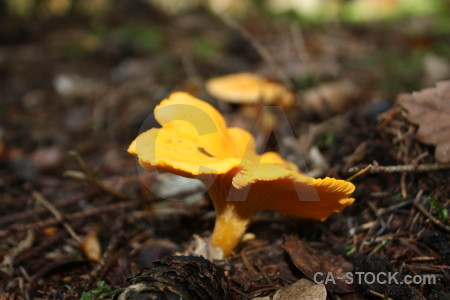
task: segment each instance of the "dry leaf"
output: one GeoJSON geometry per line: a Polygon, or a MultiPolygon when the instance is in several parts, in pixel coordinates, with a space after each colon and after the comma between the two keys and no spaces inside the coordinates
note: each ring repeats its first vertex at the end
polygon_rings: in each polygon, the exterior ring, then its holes
{"type": "Polygon", "coordinates": [[[44,228],[44,233],[48,236],[54,236],[57,232],[57,228],[55,227],[48,227],[44,228]]]}
{"type": "Polygon", "coordinates": [[[278,290],[274,295],[273,300],[295,300],[299,299],[312,300],[326,300],[327,296],[326,287],[322,284],[315,284],[309,280],[303,278],[289,286],[283,288],[278,290]]]}
{"type": "Polygon", "coordinates": [[[445,81],[437,84],[436,88],[428,88],[421,91],[410,94],[400,94],[397,101],[407,110],[406,118],[412,123],[419,125],[419,129],[416,136],[418,140],[424,143],[436,145],[435,158],[441,162],[450,162],[450,81],[445,81]]]}
{"type": "Polygon", "coordinates": [[[321,256],[312,248],[305,244],[296,237],[290,237],[283,243],[283,247],[289,254],[296,267],[300,270],[308,277],[313,280],[316,273],[320,272],[325,275],[320,279],[325,279],[328,273],[332,273],[335,283],[331,281],[325,281],[326,288],[338,293],[348,293],[354,291],[354,285],[345,282],[346,278],[346,273],[352,271],[353,265],[345,260],[341,256],[333,255],[321,256]]]}
{"type": "Polygon", "coordinates": [[[80,246],[82,250],[88,259],[92,261],[99,261],[101,257],[101,248],[100,243],[98,239],[97,233],[93,231],[91,231],[83,238],[81,246],[80,246]]]}

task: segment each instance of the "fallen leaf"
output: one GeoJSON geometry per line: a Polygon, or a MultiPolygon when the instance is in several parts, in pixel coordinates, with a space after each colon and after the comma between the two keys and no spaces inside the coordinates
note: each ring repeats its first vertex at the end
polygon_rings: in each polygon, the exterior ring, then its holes
{"type": "Polygon", "coordinates": [[[100,243],[98,239],[97,233],[94,231],[90,231],[83,239],[80,247],[88,259],[92,261],[99,261],[101,257],[101,248],[100,243]]]}
{"type": "Polygon", "coordinates": [[[48,227],[44,228],[44,233],[48,236],[54,236],[57,232],[57,228],[55,227],[48,227]]]}
{"type": "Polygon", "coordinates": [[[398,101],[401,106],[407,110],[406,117],[409,122],[420,125],[416,136],[419,141],[428,144],[436,145],[435,158],[441,162],[450,162],[450,81],[444,81],[438,83],[435,88],[428,88],[421,91],[410,94],[399,94],[398,101]]]}
{"type": "Polygon", "coordinates": [[[309,280],[303,278],[289,286],[277,290],[272,300],[295,300],[299,299],[312,300],[325,300],[327,297],[326,287],[322,284],[316,284],[309,280]]]}
{"type": "Polygon", "coordinates": [[[309,278],[313,280],[316,273],[321,272],[320,280],[325,280],[325,282],[326,287],[334,292],[341,293],[348,293],[354,291],[354,287],[353,284],[346,283],[346,273],[353,271],[353,265],[340,256],[334,255],[319,255],[317,251],[307,245],[294,236],[289,238],[283,243],[283,247],[289,254],[295,266],[305,274],[309,278]],[[335,282],[326,280],[328,273],[332,273],[335,282]]]}

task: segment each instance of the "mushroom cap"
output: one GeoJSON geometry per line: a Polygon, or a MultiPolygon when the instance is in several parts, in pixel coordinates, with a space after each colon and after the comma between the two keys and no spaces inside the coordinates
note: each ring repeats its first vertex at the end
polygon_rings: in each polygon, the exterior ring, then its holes
{"type": "Polygon", "coordinates": [[[195,177],[206,182],[213,180],[214,184],[209,191],[216,209],[220,211],[232,200],[236,213],[241,219],[250,218],[255,212],[265,209],[275,210],[288,215],[323,220],[333,213],[339,211],[353,203],[354,199],[348,196],[356,189],[352,183],[332,178],[319,179],[311,178],[300,172],[294,164],[286,161],[273,151],[260,155],[255,152],[255,140],[248,131],[238,128],[228,128],[221,114],[209,104],[183,92],[176,92],[155,108],[155,117],[163,128],[153,128],[141,134],[133,141],[128,150],[131,154],[138,156],[140,165],[149,170],[158,169],[191,178],[195,177]],[[227,199],[231,194],[233,199],[227,199]]]}
{"type": "Polygon", "coordinates": [[[274,105],[289,106],[294,103],[294,96],[286,87],[281,84],[251,73],[235,73],[211,79],[206,82],[206,88],[209,93],[218,99],[232,103],[241,104],[256,104],[260,102],[267,105],[274,105]]]}

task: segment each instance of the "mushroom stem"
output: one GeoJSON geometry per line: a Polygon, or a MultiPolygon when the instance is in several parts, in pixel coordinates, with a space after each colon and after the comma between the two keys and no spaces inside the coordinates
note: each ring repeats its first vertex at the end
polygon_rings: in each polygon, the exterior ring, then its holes
{"type": "Polygon", "coordinates": [[[250,220],[241,218],[238,216],[233,205],[228,205],[217,215],[213,233],[211,239],[211,243],[216,246],[220,247],[223,251],[224,256],[227,256],[238,245],[242,238],[246,230],[248,224],[250,220]]]}

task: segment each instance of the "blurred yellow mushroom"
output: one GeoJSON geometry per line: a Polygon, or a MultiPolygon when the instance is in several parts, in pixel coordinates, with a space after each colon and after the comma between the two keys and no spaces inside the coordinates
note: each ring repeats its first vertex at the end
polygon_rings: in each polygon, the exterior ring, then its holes
{"type": "Polygon", "coordinates": [[[270,135],[277,123],[277,118],[273,111],[264,109],[263,106],[280,106],[284,108],[291,107],[294,103],[295,99],[294,94],[281,84],[263,77],[250,73],[235,73],[211,79],[206,82],[206,91],[218,100],[235,104],[241,104],[239,111],[239,118],[248,124],[247,129],[255,126],[255,135],[258,142],[257,149],[264,145],[259,144],[267,139],[265,137],[270,135]]]}
{"type": "Polygon", "coordinates": [[[176,92],[159,104],[154,111],[156,120],[161,124],[162,128],[153,128],[139,135],[129,146],[128,152],[137,156],[141,166],[148,170],[158,169],[186,177],[200,179],[207,187],[216,212],[215,226],[211,239],[211,244],[221,248],[224,255],[229,255],[241,240],[252,217],[256,212],[267,209],[274,210],[286,215],[320,220],[324,220],[334,212],[338,212],[353,203],[354,199],[348,196],[356,189],[352,183],[332,178],[316,179],[300,173],[295,165],[282,159],[277,153],[267,152],[261,155],[256,153],[254,139],[248,131],[238,128],[228,128],[221,114],[209,104],[183,92],[176,92]]]}
{"type": "Polygon", "coordinates": [[[294,96],[286,87],[279,83],[251,73],[235,73],[211,79],[206,82],[206,90],[215,98],[232,103],[241,104],[256,104],[261,102],[266,105],[270,105],[291,106],[294,102],[294,96]]]}

